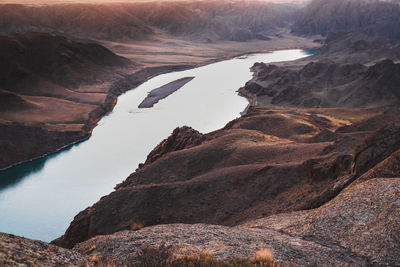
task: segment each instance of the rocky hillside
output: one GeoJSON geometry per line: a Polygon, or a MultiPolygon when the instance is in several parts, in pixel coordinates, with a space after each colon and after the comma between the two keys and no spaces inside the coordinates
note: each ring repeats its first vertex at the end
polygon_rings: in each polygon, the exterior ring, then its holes
{"type": "Polygon", "coordinates": [[[308,6],[301,11],[293,27],[293,31],[297,33],[309,35],[319,34],[324,35],[341,31],[360,31],[371,36],[384,36],[391,39],[400,40],[400,23],[398,19],[400,12],[400,6],[397,0],[392,0],[384,1],[376,0],[313,0],[308,6]]]}
{"type": "Polygon", "coordinates": [[[272,64],[265,64],[261,63],[253,65],[254,77],[240,90],[243,95],[251,95],[259,105],[269,105],[311,107],[375,107],[393,105],[398,105],[400,100],[400,64],[394,62],[400,58],[400,50],[398,45],[383,39],[372,39],[356,33],[338,34],[327,39],[327,44],[317,51],[316,55],[292,65],[279,66],[272,64]]]}
{"type": "MultiPolygon", "coordinates": [[[[342,110],[318,109],[301,111],[297,110],[260,109],[253,109],[246,115],[230,123],[223,129],[202,137],[195,131],[188,129],[177,129],[171,137],[160,144],[151,155],[146,163],[117,187],[115,192],[103,198],[96,204],[78,214],[63,237],[55,241],[55,244],[70,247],[91,237],[144,226],[169,223],[200,223],[236,225],[252,218],[257,218],[279,213],[314,208],[326,203],[351,182],[383,160],[400,147],[398,126],[385,127],[386,123],[399,123],[399,113],[395,110],[389,110],[378,116],[387,116],[387,120],[381,122],[379,126],[383,129],[370,136],[375,141],[365,143],[363,139],[371,134],[370,129],[350,131],[347,125],[354,110],[342,110]],[[172,139],[175,144],[185,144],[174,147],[168,144],[172,139]],[[194,137],[192,144],[188,138],[191,133],[194,137]],[[231,199],[241,199],[240,203],[231,199]],[[367,148],[372,143],[373,147],[367,148]]],[[[357,114],[369,114],[368,119],[372,121],[377,110],[360,110],[357,114]]],[[[365,118],[353,124],[361,124],[365,118]]]]}
{"type": "Polygon", "coordinates": [[[326,39],[323,46],[317,50],[314,57],[319,59],[328,58],[333,61],[343,63],[354,63],[370,65],[377,61],[381,61],[385,59],[390,59],[396,61],[400,60],[400,46],[399,42],[389,40],[383,37],[371,37],[359,32],[340,32],[330,34],[326,39]]]}
{"type": "Polygon", "coordinates": [[[0,161],[0,170],[13,164],[41,156],[88,137],[90,128],[94,125],[96,117],[94,113],[99,113],[113,101],[113,97],[109,96],[112,87],[112,83],[124,77],[115,75],[116,70],[125,73],[133,72],[136,68],[134,63],[122,57],[116,55],[109,50],[97,44],[75,42],[63,37],[51,34],[41,33],[30,33],[21,35],[0,36],[0,126],[1,130],[0,139],[0,147],[3,152],[0,161]]]}
{"type": "MultiPolygon", "coordinates": [[[[133,63],[122,57],[116,55],[109,50],[95,43],[82,43],[71,41],[64,37],[51,34],[39,33],[27,33],[29,34],[19,35],[0,36],[0,55],[1,59],[0,64],[0,86],[2,90],[7,90],[16,93],[23,93],[31,95],[39,95],[43,92],[39,92],[36,84],[41,83],[51,84],[55,87],[61,87],[71,89],[75,89],[83,83],[96,83],[96,77],[100,76],[106,72],[107,68],[116,67],[124,67],[133,63]]],[[[48,90],[46,96],[57,96],[63,93],[56,90],[48,90]]]]}
{"type": "Polygon", "coordinates": [[[299,70],[290,70],[286,68],[280,68],[274,65],[259,64],[254,67],[258,74],[256,82],[252,82],[248,83],[242,92],[248,92],[255,95],[260,103],[285,106],[318,107],[376,107],[390,105],[398,105],[400,102],[400,89],[398,85],[400,82],[400,64],[397,64],[390,60],[383,60],[369,67],[359,64],[343,64],[331,62],[318,61],[309,63],[299,70]]]}
{"type": "Polygon", "coordinates": [[[56,266],[87,266],[90,262],[78,252],[64,249],[44,242],[27,239],[8,234],[0,233],[0,266],[43,266],[47,267],[56,266]]]}
{"type": "MultiPolygon", "coordinates": [[[[0,234],[0,263],[10,267],[22,263],[28,263],[43,266],[53,266],[58,263],[67,266],[162,266],[261,266],[277,266],[339,266],[396,266],[399,261],[399,226],[396,215],[400,210],[400,206],[397,200],[400,196],[400,183],[399,172],[392,172],[389,178],[372,177],[368,178],[360,178],[332,200],[317,209],[274,215],[233,227],[202,224],[177,224],[153,226],[136,231],[123,231],[110,235],[96,237],[77,245],[71,250],[64,249],[44,243],[4,234],[0,234]]],[[[398,157],[393,155],[386,160],[399,165],[398,157]]],[[[384,161],[378,168],[382,171],[388,164],[384,161]]]]}
{"type": "Polygon", "coordinates": [[[399,224],[394,215],[400,211],[400,206],[397,200],[400,193],[400,178],[376,178],[351,186],[340,194],[336,198],[317,209],[305,211],[275,215],[254,221],[235,227],[214,226],[201,224],[193,225],[164,225],[146,228],[138,231],[128,231],[120,232],[110,236],[101,236],[77,245],[74,250],[91,255],[96,255],[106,263],[113,263],[117,265],[131,264],[142,260],[140,249],[151,247],[159,249],[165,246],[170,248],[172,257],[188,254],[195,255],[206,251],[217,258],[225,260],[235,258],[253,259],[260,251],[267,249],[271,252],[275,261],[283,266],[291,265],[298,266],[397,266],[399,259],[399,224]],[[128,257],[116,257],[114,255],[123,255],[128,257]],[[121,248],[132,248],[127,250],[121,248]]]}

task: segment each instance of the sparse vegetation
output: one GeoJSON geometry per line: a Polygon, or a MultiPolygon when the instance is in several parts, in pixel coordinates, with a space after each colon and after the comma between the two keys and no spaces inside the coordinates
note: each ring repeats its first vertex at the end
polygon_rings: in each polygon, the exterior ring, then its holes
{"type": "Polygon", "coordinates": [[[131,230],[135,230],[134,231],[142,229],[144,226],[144,224],[139,222],[134,222],[133,224],[132,222],[131,229],[131,230]]]}
{"type": "Polygon", "coordinates": [[[280,265],[274,261],[272,251],[269,249],[264,249],[257,251],[254,258],[250,259],[243,259],[237,258],[226,260],[217,259],[212,255],[206,252],[190,254],[182,257],[174,258],[171,246],[162,245],[158,248],[152,247],[143,248],[136,259],[137,263],[133,266],[150,267],[156,266],[165,267],[277,267],[280,265]]]}
{"type": "Polygon", "coordinates": [[[136,259],[136,263],[132,266],[138,267],[142,267],[165,266],[174,266],[173,263],[172,254],[172,250],[170,246],[162,245],[158,248],[149,246],[142,249],[139,253],[137,258],[136,259]]]}

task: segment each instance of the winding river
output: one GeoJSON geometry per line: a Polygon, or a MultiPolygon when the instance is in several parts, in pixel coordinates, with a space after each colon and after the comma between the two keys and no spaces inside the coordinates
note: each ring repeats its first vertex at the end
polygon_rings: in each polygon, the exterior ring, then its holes
{"type": "Polygon", "coordinates": [[[252,76],[249,68],[256,62],[272,62],[293,60],[307,56],[307,52],[302,50],[282,50],[269,53],[251,54],[189,70],[160,75],[118,97],[118,103],[110,114],[102,118],[90,139],[48,157],[14,167],[0,173],[0,232],[5,232],[45,241],[50,241],[63,234],[76,214],[97,201],[103,196],[111,192],[116,184],[121,182],[137,168],[138,164],[145,161],[147,155],[160,141],[168,136],[178,126],[188,125],[201,132],[205,133],[219,129],[231,120],[239,116],[248,104],[247,100],[236,93],[237,89],[244,85],[252,76]],[[179,90],[148,109],[139,109],[138,105],[143,101],[149,91],[180,78],[190,76],[196,77],[179,90]]]}

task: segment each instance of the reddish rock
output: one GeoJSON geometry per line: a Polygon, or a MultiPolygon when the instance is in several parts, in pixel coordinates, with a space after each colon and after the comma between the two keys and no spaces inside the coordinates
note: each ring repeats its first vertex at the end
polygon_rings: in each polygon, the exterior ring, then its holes
{"type": "Polygon", "coordinates": [[[199,145],[205,140],[205,137],[199,132],[190,127],[185,126],[179,127],[175,129],[169,137],[161,142],[158,146],[153,149],[147,157],[145,165],[149,165],[150,164],[167,153],[184,149],[199,145]]]}
{"type": "Polygon", "coordinates": [[[400,125],[396,124],[390,124],[380,129],[374,133],[369,136],[361,145],[356,148],[354,159],[354,167],[353,171],[356,176],[359,176],[366,172],[383,160],[388,157],[394,152],[400,148],[400,125]]]}
{"type": "Polygon", "coordinates": [[[0,266],[8,267],[17,266],[41,266],[45,267],[64,266],[70,267],[75,266],[85,267],[94,266],[94,262],[91,262],[90,259],[78,252],[61,248],[41,241],[32,240],[8,234],[0,233],[0,266]]]}

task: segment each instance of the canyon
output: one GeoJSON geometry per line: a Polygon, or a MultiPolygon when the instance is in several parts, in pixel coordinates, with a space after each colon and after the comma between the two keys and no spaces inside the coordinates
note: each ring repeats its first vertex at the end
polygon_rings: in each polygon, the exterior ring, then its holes
{"type": "MultiPolygon", "coordinates": [[[[400,13],[396,1],[339,0],[331,1],[314,0],[305,7],[258,3],[193,2],[187,5],[158,3],[152,12],[142,12],[151,3],[104,5],[113,10],[132,15],[107,18],[114,23],[90,24],[73,32],[54,17],[45,22],[31,17],[39,9],[55,11],[59,6],[15,8],[13,27],[7,19],[0,23],[1,30],[7,34],[12,29],[23,33],[0,38],[0,45],[5,61],[1,87],[1,145],[7,153],[2,154],[2,168],[51,152],[67,144],[88,138],[100,117],[113,108],[118,95],[159,73],[190,68],[248,52],[290,48],[314,49],[313,55],[288,62],[256,63],[252,66],[253,77],[237,91],[251,103],[243,115],[215,131],[204,133],[187,126],[177,128],[154,148],[137,168],[109,194],[76,215],[64,235],[48,243],[0,233],[0,265],[15,266],[19,264],[47,266],[146,266],[232,266],[256,266],[262,252],[277,265],[285,266],[398,266],[400,251],[400,184],[400,48],[396,16],[400,13]],[[36,38],[58,44],[55,52],[41,45],[47,56],[31,51],[36,38]],[[59,113],[48,103],[73,102],[75,114],[58,104],[59,113]],[[26,61],[44,68],[32,67],[18,56],[33,54],[38,57],[26,61]],[[37,138],[44,138],[39,150],[29,143],[37,138]],[[22,9],[28,20],[38,24],[20,22],[22,9]],[[47,25],[61,24],[56,35],[47,25]],[[179,43],[183,53],[170,52],[179,43]],[[48,33],[28,33],[33,28],[48,33]],[[101,27],[100,34],[91,27],[101,27]]],[[[76,12],[74,3],[65,15],[76,12]]],[[[100,9],[92,9],[95,18],[100,9]]]]}

